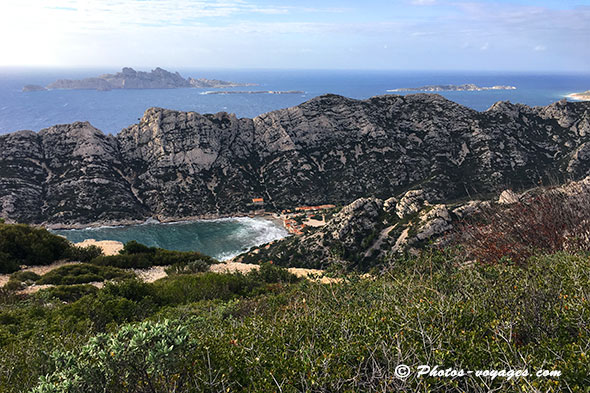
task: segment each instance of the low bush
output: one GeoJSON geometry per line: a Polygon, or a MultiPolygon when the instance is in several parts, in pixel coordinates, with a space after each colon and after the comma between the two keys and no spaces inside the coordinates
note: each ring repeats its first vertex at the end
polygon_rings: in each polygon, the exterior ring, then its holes
{"type": "Polygon", "coordinates": [[[169,267],[164,270],[168,275],[189,274],[201,273],[204,272],[209,271],[211,265],[207,262],[202,260],[197,260],[189,262],[176,263],[169,267]]]}
{"type": "Polygon", "coordinates": [[[42,277],[38,274],[32,271],[19,271],[14,273],[10,275],[10,280],[14,280],[22,282],[34,282],[38,280],[38,279],[42,277]]]}
{"type": "Polygon", "coordinates": [[[18,271],[10,275],[9,281],[4,285],[4,289],[11,291],[17,291],[26,288],[26,286],[34,284],[41,276],[33,272],[29,271],[18,271]]]}
{"type": "MultiPolygon", "coordinates": [[[[590,307],[590,259],[585,255],[558,254],[534,257],[521,266],[500,264],[459,267],[451,263],[435,266],[445,255],[433,255],[427,258],[399,260],[399,268],[368,279],[352,276],[330,285],[304,281],[287,291],[277,292],[269,291],[259,296],[244,298],[229,296],[227,301],[217,299],[181,304],[161,300],[160,313],[152,316],[158,320],[164,315],[176,315],[179,321],[167,323],[171,329],[160,327],[161,321],[123,326],[110,325],[112,333],[89,340],[80,340],[78,347],[58,351],[52,358],[29,366],[10,352],[0,352],[0,386],[11,390],[15,379],[6,382],[17,364],[30,368],[29,374],[41,376],[36,392],[76,392],[101,390],[116,393],[174,391],[178,393],[201,391],[264,392],[397,392],[554,392],[562,391],[585,392],[590,384],[588,354],[590,307]],[[469,374],[462,377],[416,376],[418,365],[469,370],[528,370],[529,377],[488,377],[469,374]],[[401,364],[409,365],[412,375],[404,379],[396,377],[396,367],[401,364]],[[559,377],[539,377],[536,372],[543,369],[562,373],[559,377]],[[173,337],[182,337],[179,343],[171,341],[173,337]]],[[[133,285],[126,289],[118,284],[81,299],[77,307],[61,306],[61,320],[97,302],[98,311],[109,310],[107,303],[127,291],[146,305],[145,293],[156,287],[133,285]]],[[[14,308],[0,316],[0,332],[16,329],[23,320],[41,312],[14,308]]],[[[247,292],[247,275],[229,275],[238,285],[232,288],[235,293],[247,292]]],[[[212,273],[173,277],[173,281],[185,283],[212,273]]],[[[31,375],[18,381],[32,381],[31,375]]]]}
{"type": "Polygon", "coordinates": [[[70,246],[69,241],[59,236],[52,234],[45,229],[33,227],[28,225],[0,223],[0,273],[10,273],[19,269],[19,265],[46,265],[68,257],[70,246]]]}
{"type": "Polygon", "coordinates": [[[133,240],[126,243],[123,248],[120,252],[120,254],[130,254],[128,255],[137,254],[146,254],[144,253],[155,254],[159,249],[155,247],[150,247],[133,240]]]}
{"type": "Polygon", "coordinates": [[[99,266],[88,264],[73,264],[71,265],[66,265],[50,271],[37,280],[37,284],[47,284],[62,285],[81,284],[85,283],[117,279],[121,280],[136,277],[132,272],[108,266],[99,266]]]}
{"type": "Polygon", "coordinates": [[[161,323],[149,322],[124,326],[115,333],[97,335],[78,351],[54,351],[52,358],[54,372],[42,378],[40,384],[32,391],[36,393],[96,393],[125,391],[126,392],[176,392],[182,389],[189,380],[189,376],[185,374],[178,374],[178,370],[187,367],[194,343],[189,337],[188,328],[166,321],[161,323]]]}
{"type": "Polygon", "coordinates": [[[101,256],[103,253],[101,248],[95,245],[91,245],[86,247],[80,247],[72,245],[69,250],[68,257],[70,260],[82,262],[88,262],[97,257],[101,256]]]}
{"type": "Polygon", "coordinates": [[[92,285],[84,284],[86,285],[60,285],[47,288],[39,290],[36,294],[35,297],[39,299],[50,299],[55,298],[61,301],[70,303],[75,301],[87,295],[93,295],[98,292],[98,288],[92,285]]]}
{"type": "Polygon", "coordinates": [[[152,266],[164,266],[177,264],[181,265],[196,261],[202,261],[203,263],[212,264],[216,262],[214,259],[198,252],[171,251],[158,248],[148,247],[133,241],[127,243],[119,255],[107,256],[101,256],[93,259],[90,263],[97,265],[108,266],[112,266],[122,268],[148,268],[152,266]]]}
{"type": "Polygon", "coordinates": [[[246,274],[237,273],[229,274],[207,273],[196,275],[181,275],[169,277],[156,281],[154,285],[157,294],[166,304],[184,304],[203,300],[216,299],[227,300],[238,297],[251,296],[266,292],[270,289],[272,284],[283,284],[294,283],[300,279],[290,273],[286,269],[267,264],[261,266],[260,270],[254,270],[246,274]]]}

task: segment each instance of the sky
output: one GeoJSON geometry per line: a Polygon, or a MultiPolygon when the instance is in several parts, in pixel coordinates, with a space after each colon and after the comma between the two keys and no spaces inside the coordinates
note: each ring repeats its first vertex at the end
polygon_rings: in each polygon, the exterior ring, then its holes
{"type": "Polygon", "coordinates": [[[172,69],[193,68],[349,69],[590,72],[590,0],[520,0],[514,1],[430,0],[88,0],[0,0],[0,66],[67,67],[123,67],[153,68],[159,66],[172,69]]]}

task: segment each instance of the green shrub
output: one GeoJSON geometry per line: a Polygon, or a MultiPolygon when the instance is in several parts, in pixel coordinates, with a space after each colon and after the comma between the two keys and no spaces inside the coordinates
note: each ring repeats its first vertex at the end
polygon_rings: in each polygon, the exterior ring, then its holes
{"type": "Polygon", "coordinates": [[[164,270],[168,275],[181,274],[192,274],[205,272],[210,270],[210,265],[208,262],[201,260],[197,260],[189,262],[176,263],[169,267],[164,270]]]}
{"type": "Polygon", "coordinates": [[[48,284],[61,285],[80,284],[107,280],[120,279],[127,279],[135,277],[134,273],[117,268],[106,266],[99,266],[88,264],[71,264],[50,271],[37,280],[37,284],[48,284]]]}
{"type": "Polygon", "coordinates": [[[212,264],[216,262],[214,259],[198,252],[188,251],[173,251],[150,247],[141,244],[133,241],[127,243],[119,255],[107,256],[101,256],[93,259],[90,263],[97,265],[108,266],[112,266],[122,268],[148,268],[154,266],[164,266],[177,264],[182,265],[198,260],[208,264],[212,264]]]}
{"type": "Polygon", "coordinates": [[[167,277],[157,281],[153,284],[157,294],[167,304],[184,304],[203,300],[218,299],[227,300],[239,297],[252,296],[272,290],[272,284],[291,283],[300,280],[285,269],[269,264],[261,266],[260,270],[252,270],[246,274],[236,273],[231,274],[207,273],[196,275],[179,275],[167,277]]]}
{"type": "Polygon", "coordinates": [[[47,265],[61,259],[67,258],[71,244],[65,238],[52,234],[45,229],[19,224],[0,224],[0,271],[7,273],[18,270],[18,265],[47,265]]]}
{"type": "Polygon", "coordinates": [[[125,280],[120,282],[108,283],[103,289],[102,293],[107,296],[120,297],[137,302],[139,302],[146,298],[151,297],[153,298],[157,295],[152,284],[146,283],[137,279],[133,279],[131,280],[125,280]]]}
{"type": "Polygon", "coordinates": [[[33,272],[29,271],[18,271],[10,275],[9,281],[5,284],[4,289],[11,291],[17,291],[26,288],[27,285],[31,285],[35,283],[40,277],[39,275],[33,272]]]}
{"type": "Polygon", "coordinates": [[[0,274],[5,274],[14,272],[19,270],[20,269],[20,265],[19,261],[14,258],[9,254],[5,252],[0,251],[0,274]]]}
{"type": "Polygon", "coordinates": [[[68,256],[70,260],[82,262],[88,262],[95,258],[100,256],[103,254],[101,248],[95,245],[91,245],[86,247],[80,247],[72,245],[69,251],[68,256]]]}
{"type": "Polygon", "coordinates": [[[156,253],[158,249],[154,247],[150,247],[137,242],[133,240],[126,243],[123,248],[120,252],[120,254],[126,254],[130,255],[135,254],[143,254],[147,253],[152,254],[156,253]]]}
{"type": "Polygon", "coordinates": [[[300,280],[298,277],[291,273],[285,268],[275,265],[271,263],[263,263],[258,270],[253,270],[247,275],[254,278],[267,283],[292,283],[296,282],[300,280]]]}
{"type": "Polygon", "coordinates": [[[3,287],[3,289],[10,291],[18,291],[23,289],[26,288],[26,284],[20,281],[10,279],[3,287]]]}
{"type": "Polygon", "coordinates": [[[35,296],[40,299],[50,299],[55,298],[61,301],[66,302],[73,302],[87,295],[93,295],[98,292],[98,288],[92,285],[84,284],[86,285],[60,285],[39,290],[35,296]]]}
{"type": "Polygon", "coordinates": [[[34,282],[38,280],[41,276],[34,272],[30,271],[19,271],[12,274],[11,273],[10,279],[22,282],[34,282]]]}
{"type": "Polygon", "coordinates": [[[159,323],[149,322],[124,326],[113,334],[102,334],[95,337],[79,351],[55,352],[52,356],[54,371],[41,379],[39,385],[32,391],[37,393],[150,392],[177,392],[191,377],[185,372],[188,358],[195,344],[190,340],[187,328],[167,321],[159,323]]]}

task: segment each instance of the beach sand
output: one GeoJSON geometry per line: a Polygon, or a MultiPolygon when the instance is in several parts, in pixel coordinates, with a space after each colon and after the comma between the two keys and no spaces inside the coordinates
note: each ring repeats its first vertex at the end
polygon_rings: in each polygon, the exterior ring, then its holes
{"type": "Polygon", "coordinates": [[[121,242],[112,240],[98,241],[94,239],[87,239],[82,242],[75,243],[76,246],[82,247],[86,247],[92,245],[99,246],[102,250],[104,255],[115,255],[119,253],[119,251],[123,249],[123,243],[121,242]]]}
{"type": "Polygon", "coordinates": [[[572,93],[565,96],[568,98],[578,101],[590,101],[590,92],[584,92],[582,93],[572,93]]]}

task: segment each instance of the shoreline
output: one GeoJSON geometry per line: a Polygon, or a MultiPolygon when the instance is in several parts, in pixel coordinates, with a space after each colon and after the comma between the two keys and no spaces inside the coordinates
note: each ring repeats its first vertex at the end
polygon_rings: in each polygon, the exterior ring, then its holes
{"type": "Polygon", "coordinates": [[[48,223],[32,224],[30,225],[40,226],[50,230],[74,230],[95,229],[105,227],[121,227],[156,224],[167,224],[184,223],[200,221],[211,221],[223,219],[256,218],[261,218],[270,221],[286,230],[283,219],[279,213],[267,212],[262,213],[255,213],[251,214],[245,213],[223,214],[207,214],[194,216],[176,217],[149,217],[143,220],[119,220],[99,221],[85,224],[77,223],[72,224],[56,223],[48,223]]]}
{"type": "Polygon", "coordinates": [[[571,93],[566,95],[565,97],[576,101],[590,101],[590,93],[586,92],[581,92],[583,93],[571,93]]]}

